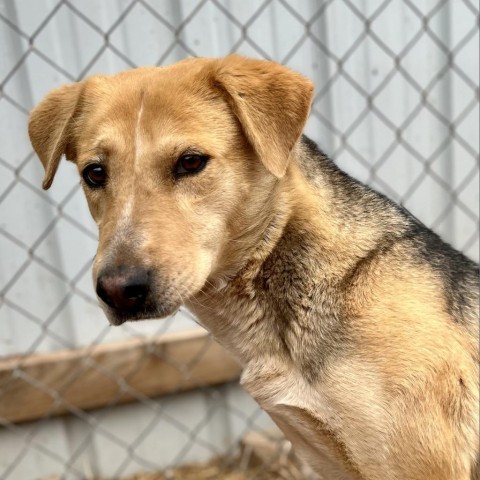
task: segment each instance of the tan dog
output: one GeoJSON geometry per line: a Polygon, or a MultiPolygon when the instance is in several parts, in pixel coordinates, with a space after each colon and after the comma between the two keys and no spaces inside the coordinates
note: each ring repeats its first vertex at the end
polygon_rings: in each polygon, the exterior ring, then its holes
{"type": "Polygon", "coordinates": [[[464,480],[476,478],[479,441],[478,267],[448,246],[402,209],[344,174],[301,134],[309,112],[313,89],[310,81],[278,64],[232,56],[222,59],[190,59],[166,68],[141,68],[111,76],[98,76],[55,90],[32,112],[29,129],[32,143],[46,170],[44,189],[50,186],[62,154],[77,164],[91,212],[99,227],[100,239],[93,275],[99,299],[111,323],[166,316],[186,304],[207,328],[245,365],[242,383],[319,473],[330,479],[464,480]]]}

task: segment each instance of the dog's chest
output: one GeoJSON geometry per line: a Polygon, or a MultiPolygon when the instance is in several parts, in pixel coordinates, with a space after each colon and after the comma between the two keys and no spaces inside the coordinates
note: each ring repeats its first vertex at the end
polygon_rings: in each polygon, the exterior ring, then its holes
{"type": "Polygon", "coordinates": [[[241,383],[244,388],[271,417],[292,443],[298,455],[319,471],[331,473],[331,478],[346,480],[355,479],[344,466],[345,460],[341,441],[331,433],[335,418],[339,414],[332,410],[327,398],[322,394],[318,384],[314,387],[308,384],[299,369],[286,354],[281,336],[273,336],[268,325],[275,321],[265,308],[247,298],[236,297],[231,299],[226,296],[223,308],[211,313],[205,323],[219,342],[235,355],[244,367],[241,383]]]}
{"type": "Polygon", "coordinates": [[[346,453],[345,440],[339,420],[341,416],[335,406],[336,402],[323,393],[321,381],[314,386],[307,383],[293,364],[282,363],[279,359],[263,357],[249,362],[243,371],[241,383],[246,390],[270,416],[292,444],[297,454],[315,469],[330,478],[340,480],[355,480],[360,478],[352,467],[346,453]]]}
{"type": "Polygon", "coordinates": [[[346,343],[344,326],[341,319],[341,308],[336,301],[335,295],[322,280],[307,274],[298,276],[298,271],[288,272],[285,268],[269,269],[266,276],[263,270],[250,272],[218,291],[206,291],[189,305],[199,319],[218,341],[228,349],[243,365],[242,385],[273,419],[302,455],[312,463],[331,464],[332,478],[348,479],[356,478],[345,465],[346,460],[344,447],[347,436],[336,392],[323,388],[322,377],[327,364],[335,364],[336,357],[341,358],[346,343]]]}
{"type": "Polygon", "coordinates": [[[331,309],[320,309],[318,304],[325,305],[321,284],[316,285],[310,275],[300,276],[287,265],[270,264],[268,271],[258,270],[247,271],[220,291],[206,292],[189,306],[212,335],[234,355],[244,367],[242,385],[268,413],[273,413],[277,404],[288,405],[307,411],[315,408],[327,413],[327,405],[317,391],[313,391],[308,380],[321,374],[322,365],[325,361],[325,354],[331,354],[332,348],[322,347],[321,343],[331,343],[335,336],[329,332],[331,322],[331,309]],[[312,399],[313,405],[304,404],[304,398],[312,399]],[[321,327],[326,322],[328,329],[321,327]]]}

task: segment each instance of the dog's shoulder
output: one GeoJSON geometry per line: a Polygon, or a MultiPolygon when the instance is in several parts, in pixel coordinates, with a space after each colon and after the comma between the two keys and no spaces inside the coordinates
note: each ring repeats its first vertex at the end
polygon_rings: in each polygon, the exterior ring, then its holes
{"type": "Polygon", "coordinates": [[[355,222],[362,226],[367,235],[377,239],[368,251],[352,266],[351,271],[358,274],[366,264],[383,257],[392,261],[388,254],[393,250],[401,253],[396,256],[396,261],[391,264],[391,268],[411,268],[411,266],[427,267],[440,284],[449,315],[454,322],[474,327],[478,322],[479,286],[479,268],[477,264],[445,242],[402,206],[397,204],[382,194],[377,192],[340,170],[330,158],[308,137],[303,136],[301,142],[300,167],[307,180],[320,195],[335,196],[332,200],[336,207],[335,216],[342,217],[342,221],[355,222]]]}

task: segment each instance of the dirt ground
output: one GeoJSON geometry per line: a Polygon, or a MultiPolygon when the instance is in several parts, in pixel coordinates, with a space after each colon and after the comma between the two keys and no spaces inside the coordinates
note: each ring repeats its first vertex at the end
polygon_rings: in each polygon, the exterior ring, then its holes
{"type": "Polygon", "coordinates": [[[151,473],[137,474],[124,480],[307,480],[296,466],[290,464],[282,465],[260,466],[243,468],[240,466],[230,467],[223,465],[220,460],[215,460],[205,465],[195,465],[187,466],[161,473],[151,473]]]}
{"type": "Polygon", "coordinates": [[[218,458],[204,464],[188,465],[176,468],[160,473],[147,473],[135,475],[122,480],[319,480],[312,472],[296,458],[290,444],[281,435],[279,431],[272,431],[268,433],[252,432],[245,435],[240,444],[239,454],[233,458],[218,458]]]}
{"type": "MultiPolygon", "coordinates": [[[[320,480],[311,471],[296,458],[290,444],[275,432],[270,434],[255,432],[250,432],[244,436],[239,446],[239,451],[237,455],[226,458],[217,458],[205,463],[180,466],[161,472],[150,472],[140,473],[120,479],[108,479],[112,480],[320,480]]],[[[61,477],[49,477],[42,480],[61,480],[61,477]]],[[[89,476],[84,480],[107,480],[89,476]]]]}

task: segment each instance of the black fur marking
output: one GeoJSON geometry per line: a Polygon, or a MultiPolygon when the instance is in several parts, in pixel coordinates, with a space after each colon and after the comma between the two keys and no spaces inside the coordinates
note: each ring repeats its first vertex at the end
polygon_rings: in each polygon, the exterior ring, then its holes
{"type": "Polygon", "coordinates": [[[287,226],[281,239],[265,262],[256,280],[257,287],[267,295],[268,301],[275,312],[277,335],[285,353],[289,355],[299,367],[307,382],[314,383],[318,378],[319,372],[323,371],[331,361],[341,355],[349,346],[349,331],[345,323],[347,316],[343,311],[343,302],[335,287],[326,280],[314,279],[311,269],[311,256],[315,249],[311,239],[303,232],[296,229],[291,226],[287,226]]]}
{"type": "Polygon", "coordinates": [[[400,235],[386,234],[379,242],[376,248],[371,250],[363,257],[358,260],[348,271],[343,277],[340,282],[341,287],[344,289],[348,289],[359,275],[361,275],[362,271],[369,266],[374,259],[385,255],[392,250],[394,246],[403,240],[407,239],[409,235],[400,235]]]}
{"type": "Polygon", "coordinates": [[[449,313],[455,322],[462,322],[467,321],[465,311],[474,307],[470,292],[479,290],[479,266],[443,241],[439,236],[417,221],[411,227],[413,242],[420,259],[429,264],[436,275],[441,279],[449,313]]]}

